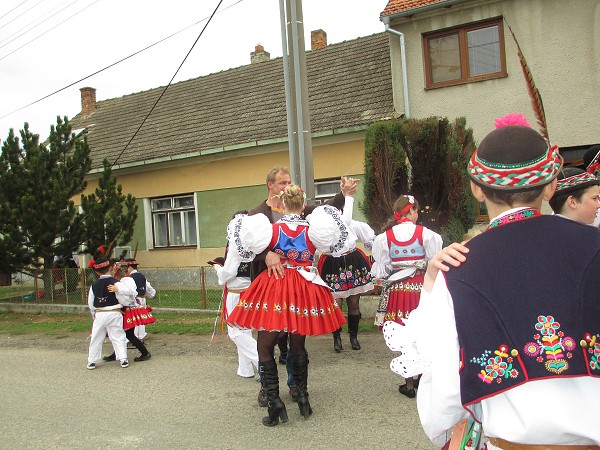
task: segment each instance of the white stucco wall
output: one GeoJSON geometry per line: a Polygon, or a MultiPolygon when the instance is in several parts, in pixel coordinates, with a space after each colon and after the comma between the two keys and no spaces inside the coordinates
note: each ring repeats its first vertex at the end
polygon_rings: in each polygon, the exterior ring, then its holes
{"type": "MultiPolygon", "coordinates": [[[[425,90],[422,33],[428,32],[501,16],[505,18],[513,30],[533,75],[535,83],[542,96],[551,143],[564,147],[595,144],[600,142],[600,0],[473,0],[448,8],[442,8],[408,18],[394,19],[389,26],[405,34],[410,108],[410,117],[446,116],[450,119],[464,115],[478,142],[493,128],[493,119],[512,112],[523,112],[533,126],[536,122],[514,42],[505,22],[504,31],[507,77],[455,86],[425,90]]],[[[399,38],[390,34],[390,46],[394,83],[395,108],[400,114],[404,111],[404,105],[399,38]]]]}

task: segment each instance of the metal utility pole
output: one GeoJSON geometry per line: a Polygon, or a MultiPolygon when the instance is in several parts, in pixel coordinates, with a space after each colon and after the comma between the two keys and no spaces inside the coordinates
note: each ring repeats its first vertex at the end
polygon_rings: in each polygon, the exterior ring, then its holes
{"type": "Polygon", "coordinates": [[[308,101],[308,90],[302,6],[302,0],[280,0],[280,9],[285,89],[291,176],[294,183],[299,184],[305,191],[308,203],[313,205],[315,196],[314,183],[314,174],[309,106],[308,101]]]}

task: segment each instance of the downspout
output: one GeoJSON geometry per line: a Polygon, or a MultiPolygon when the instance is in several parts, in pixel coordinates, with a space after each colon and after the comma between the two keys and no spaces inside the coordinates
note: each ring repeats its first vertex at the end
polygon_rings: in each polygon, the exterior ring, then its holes
{"type": "Polygon", "coordinates": [[[407,73],[406,56],[405,41],[404,34],[396,30],[389,27],[389,23],[385,23],[385,30],[386,32],[399,37],[400,45],[401,60],[402,70],[403,83],[404,101],[404,113],[405,117],[410,117],[409,100],[407,73]]]}

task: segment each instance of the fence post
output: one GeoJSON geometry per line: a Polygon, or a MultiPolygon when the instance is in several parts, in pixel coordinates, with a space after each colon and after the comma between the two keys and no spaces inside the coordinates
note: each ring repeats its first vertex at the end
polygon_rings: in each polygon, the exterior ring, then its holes
{"type": "Polygon", "coordinates": [[[205,268],[206,267],[202,266],[200,267],[201,273],[201,291],[202,309],[206,309],[207,305],[205,275],[205,268]]]}
{"type": "Polygon", "coordinates": [[[86,292],[87,294],[86,283],[86,275],[85,268],[81,267],[80,269],[81,273],[82,287],[81,292],[82,300],[83,304],[87,304],[87,297],[86,292]]]}

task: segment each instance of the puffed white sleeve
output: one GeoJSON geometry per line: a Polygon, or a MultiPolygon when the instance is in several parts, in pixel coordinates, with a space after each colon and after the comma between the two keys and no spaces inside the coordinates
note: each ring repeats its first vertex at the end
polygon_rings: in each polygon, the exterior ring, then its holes
{"type": "Polygon", "coordinates": [[[424,245],[427,260],[429,260],[437,253],[442,250],[443,242],[442,237],[437,233],[424,227],[423,230],[423,247],[424,245]]]}
{"type": "Polygon", "coordinates": [[[346,195],[344,198],[345,203],[344,204],[342,215],[344,222],[346,225],[350,225],[352,220],[354,203],[354,197],[346,195]]]}
{"type": "Polygon", "coordinates": [[[329,205],[324,205],[316,208],[307,218],[309,225],[308,236],[317,249],[323,253],[330,255],[338,256],[348,251],[355,243],[356,237],[345,223],[338,209],[329,205]]]}
{"type": "Polygon", "coordinates": [[[356,235],[359,240],[364,243],[365,247],[368,249],[372,249],[374,238],[375,240],[375,233],[373,229],[366,223],[358,221],[352,220],[350,224],[350,228],[356,235]]]}
{"type": "Polygon", "coordinates": [[[224,285],[230,280],[237,276],[238,269],[241,262],[237,253],[230,244],[227,250],[224,266],[216,265],[213,266],[217,272],[218,282],[219,285],[224,285]]]}
{"type": "Polygon", "coordinates": [[[241,262],[249,262],[253,260],[256,255],[264,251],[268,246],[271,240],[273,232],[272,225],[267,217],[263,213],[250,216],[240,216],[232,221],[228,227],[228,235],[231,226],[231,237],[228,244],[241,262]]]}
{"type": "Polygon", "coordinates": [[[375,237],[371,251],[374,261],[372,266],[371,273],[375,278],[384,279],[390,275],[391,271],[391,259],[389,253],[389,248],[387,242],[387,238],[385,233],[381,233],[375,237]]]}

